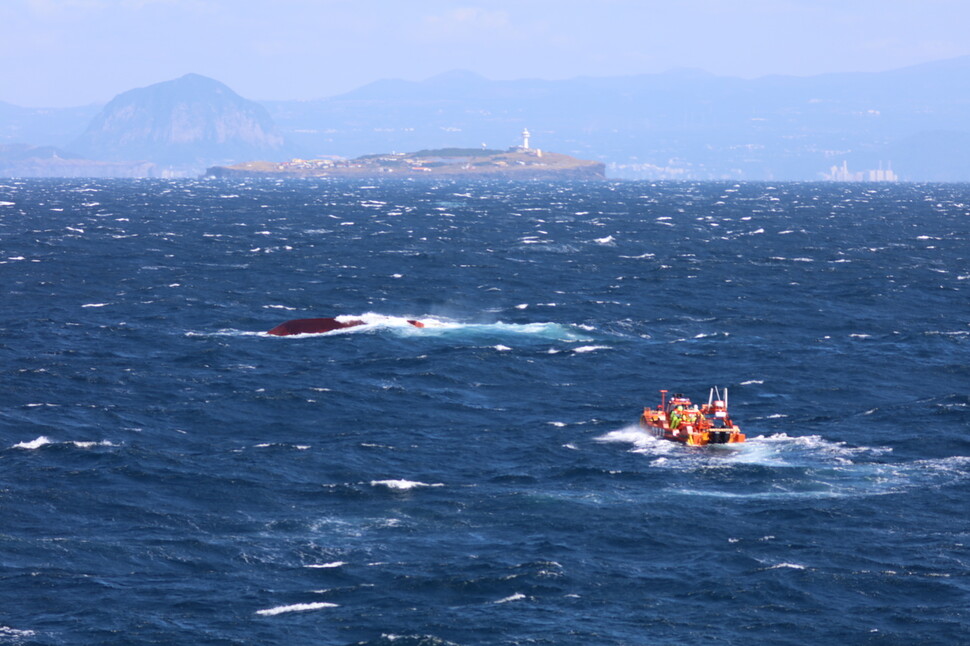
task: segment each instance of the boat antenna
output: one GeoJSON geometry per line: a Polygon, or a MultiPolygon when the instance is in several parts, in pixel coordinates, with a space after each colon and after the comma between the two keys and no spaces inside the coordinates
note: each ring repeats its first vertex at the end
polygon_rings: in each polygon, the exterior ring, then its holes
{"type": "Polygon", "coordinates": [[[716,390],[716,387],[712,387],[709,392],[708,408],[710,408],[712,404],[715,390],[716,390]]]}
{"type": "Polygon", "coordinates": [[[666,410],[666,395],[668,391],[664,389],[661,389],[660,391],[662,395],[662,410],[666,410]]]}
{"type": "Polygon", "coordinates": [[[729,388],[725,387],[724,398],[725,405],[725,409],[729,408],[728,407],[728,389],[729,388]]]}

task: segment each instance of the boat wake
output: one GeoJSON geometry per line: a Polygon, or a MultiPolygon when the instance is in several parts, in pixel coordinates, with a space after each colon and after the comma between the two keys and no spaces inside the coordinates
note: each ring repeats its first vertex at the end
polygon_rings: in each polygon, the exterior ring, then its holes
{"type": "Polygon", "coordinates": [[[851,446],[844,442],[831,441],[817,435],[793,436],[782,434],[752,437],[742,444],[701,447],[690,447],[655,438],[638,426],[632,425],[603,434],[595,439],[600,442],[628,444],[632,453],[641,454],[650,459],[649,467],[696,476],[703,480],[698,485],[685,487],[683,477],[672,479],[668,492],[694,496],[764,499],[773,498],[835,498],[894,494],[917,489],[940,487],[970,480],[970,457],[961,456],[911,461],[892,461],[892,449],[885,447],[851,446]],[[718,473],[714,484],[709,476],[718,473]]]}
{"type": "Polygon", "coordinates": [[[594,439],[599,442],[628,444],[632,445],[631,452],[654,456],[663,456],[680,451],[685,451],[683,446],[661,439],[657,438],[639,426],[634,424],[607,433],[594,439]]]}

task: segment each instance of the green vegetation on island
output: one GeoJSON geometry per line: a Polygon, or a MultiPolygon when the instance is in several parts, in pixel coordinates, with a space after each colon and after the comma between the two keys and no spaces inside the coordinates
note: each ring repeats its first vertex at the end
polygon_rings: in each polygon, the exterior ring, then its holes
{"type": "Polygon", "coordinates": [[[449,148],[414,152],[368,155],[349,160],[337,159],[296,159],[279,163],[260,161],[247,162],[230,166],[217,166],[209,168],[205,175],[209,177],[281,177],[304,178],[329,177],[471,177],[514,179],[604,179],[606,166],[600,162],[578,159],[567,155],[523,147],[517,147],[504,151],[480,149],[449,148]]]}

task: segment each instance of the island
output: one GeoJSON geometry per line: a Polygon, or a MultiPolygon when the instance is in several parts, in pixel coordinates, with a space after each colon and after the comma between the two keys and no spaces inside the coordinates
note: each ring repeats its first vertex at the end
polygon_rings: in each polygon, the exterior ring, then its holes
{"type": "Polygon", "coordinates": [[[564,154],[552,153],[524,146],[503,150],[450,148],[403,153],[368,155],[353,159],[295,159],[285,162],[252,161],[229,166],[215,166],[207,169],[205,176],[215,178],[371,178],[375,177],[400,178],[472,178],[564,180],[605,180],[605,165],[600,162],[579,159],[564,154]]]}

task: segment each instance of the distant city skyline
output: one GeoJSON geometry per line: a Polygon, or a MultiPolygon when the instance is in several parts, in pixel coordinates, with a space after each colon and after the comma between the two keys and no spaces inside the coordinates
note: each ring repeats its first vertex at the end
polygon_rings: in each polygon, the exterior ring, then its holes
{"type": "Polygon", "coordinates": [[[420,80],[455,69],[466,69],[493,80],[650,74],[688,66],[721,76],[752,78],[775,74],[801,76],[843,72],[876,72],[970,54],[965,28],[970,22],[970,4],[962,0],[856,0],[850,3],[833,0],[604,0],[594,3],[571,0],[424,0],[408,3],[385,0],[31,0],[7,0],[0,5],[4,37],[0,42],[0,101],[26,107],[71,107],[105,102],[122,92],[195,72],[222,81],[243,96],[256,100],[318,99],[340,94],[380,79],[420,80]]]}

